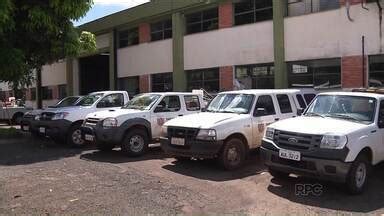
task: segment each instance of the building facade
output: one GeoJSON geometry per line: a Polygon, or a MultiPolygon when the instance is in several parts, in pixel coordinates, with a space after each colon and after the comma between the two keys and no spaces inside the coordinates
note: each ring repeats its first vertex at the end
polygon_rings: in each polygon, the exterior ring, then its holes
{"type": "MultiPolygon", "coordinates": [[[[309,86],[324,89],[353,88],[367,86],[382,86],[384,81],[384,60],[379,11],[376,1],[368,0],[350,0],[348,5],[345,0],[154,0],[150,2],[79,26],[81,30],[91,31],[96,35],[98,51],[96,55],[67,59],[55,64],[44,66],[42,75],[43,97],[47,105],[66,95],[85,94],[92,91],[110,89],[126,90],[132,95],[143,92],[158,91],[188,91],[192,89],[203,88],[209,92],[216,92],[241,88],[279,88],[309,86]]],[[[25,90],[25,98],[33,105],[35,91],[33,87],[25,90]]],[[[0,97],[5,97],[12,93],[3,85],[0,97]]]]}

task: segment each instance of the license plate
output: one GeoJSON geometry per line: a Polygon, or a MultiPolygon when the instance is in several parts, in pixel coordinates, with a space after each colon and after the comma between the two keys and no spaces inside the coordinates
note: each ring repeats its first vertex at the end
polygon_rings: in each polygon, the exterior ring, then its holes
{"type": "Polygon", "coordinates": [[[94,136],[92,135],[86,134],[85,136],[85,140],[88,141],[94,141],[94,136]]]}
{"type": "Polygon", "coordinates": [[[184,146],[185,144],[185,139],[183,138],[171,138],[171,144],[174,145],[184,146]]]}
{"type": "Polygon", "coordinates": [[[29,126],[28,125],[24,125],[23,127],[22,125],[22,130],[25,131],[29,131],[29,126]]]}
{"type": "Polygon", "coordinates": [[[46,131],[47,130],[43,127],[40,127],[39,130],[40,133],[45,133],[46,131]]]}
{"type": "Polygon", "coordinates": [[[279,152],[279,157],[286,159],[292,160],[299,161],[301,160],[301,156],[300,152],[288,150],[282,149],[280,149],[279,152]]]}

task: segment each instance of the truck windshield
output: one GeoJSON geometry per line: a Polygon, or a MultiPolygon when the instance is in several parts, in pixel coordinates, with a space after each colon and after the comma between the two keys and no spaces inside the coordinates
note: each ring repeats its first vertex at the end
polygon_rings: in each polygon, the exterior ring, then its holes
{"type": "Polygon", "coordinates": [[[207,108],[207,112],[231,113],[245,114],[248,113],[251,108],[254,96],[249,94],[218,94],[212,101],[207,108]]]}
{"type": "Polygon", "coordinates": [[[124,107],[122,108],[128,109],[132,109],[147,110],[151,108],[161,96],[162,95],[154,94],[143,94],[135,97],[127,103],[128,104],[124,107]]]}
{"type": "Polygon", "coordinates": [[[60,101],[54,106],[52,107],[58,107],[56,108],[62,107],[66,107],[75,105],[77,101],[78,101],[80,97],[67,97],[65,98],[60,101]]]}
{"type": "Polygon", "coordinates": [[[374,121],[376,102],[377,104],[376,98],[358,96],[336,95],[319,95],[314,101],[308,109],[304,115],[307,116],[314,116],[326,118],[326,117],[333,118],[337,118],[356,122],[365,124],[369,124],[374,121]]]}
{"type": "Polygon", "coordinates": [[[84,96],[77,104],[76,102],[76,106],[90,106],[94,104],[99,98],[103,96],[103,94],[101,93],[99,94],[95,94],[84,96]]]}

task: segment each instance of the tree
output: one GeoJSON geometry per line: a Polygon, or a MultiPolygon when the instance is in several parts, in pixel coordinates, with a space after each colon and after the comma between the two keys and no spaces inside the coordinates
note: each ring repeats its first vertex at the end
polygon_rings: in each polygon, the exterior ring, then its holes
{"type": "MultiPolygon", "coordinates": [[[[36,73],[36,81],[37,87],[41,84],[41,70],[43,65],[53,63],[65,58],[77,56],[83,52],[93,52],[96,48],[95,36],[88,32],[81,32],[73,26],[73,20],[80,20],[93,5],[93,0],[0,0],[0,82],[7,82],[12,84],[16,88],[21,86],[30,85],[34,78],[34,70],[36,73]]],[[[41,95],[40,88],[37,88],[38,106],[41,107],[41,95]]]]}

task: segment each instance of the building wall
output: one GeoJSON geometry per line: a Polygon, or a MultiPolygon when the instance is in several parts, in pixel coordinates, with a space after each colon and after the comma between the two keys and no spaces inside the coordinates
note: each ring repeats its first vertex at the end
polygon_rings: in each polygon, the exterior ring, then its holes
{"type": "Polygon", "coordinates": [[[43,66],[42,75],[42,86],[46,86],[57,85],[66,84],[66,62],[64,61],[61,62],[43,66]]]}
{"type": "Polygon", "coordinates": [[[97,49],[100,49],[109,47],[110,39],[110,37],[108,33],[106,34],[104,34],[96,36],[96,43],[97,49]]]}
{"type": "Polygon", "coordinates": [[[232,65],[253,64],[258,63],[273,62],[273,25],[272,21],[267,21],[239,26],[194,34],[184,36],[184,58],[185,70],[197,69],[232,65]]]}
{"type": "Polygon", "coordinates": [[[380,53],[380,47],[384,44],[379,37],[379,25],[378,10],[376,5],[372,3],[368,5],[369,11],[365,10],[359,5],[352,6],[350,11],[353,22],[349,21],[347,17],[345,7],[341,7],[340,9],[327,11],[311,14],[294,17],[285,18],[285,49],[286,61],[292,61],[308,59],[331,58],[336,57],[362,55],[362,36],[365,36],[366,44],[366,54],[372,55],[380,53]]]}
{"type": "Polygon", "coordinates": [[[118,49],[117,54],[117,71],[118,77],[136,76],[154,73],[167,72],[173,72],[172,53],[172,40],[170,39],[165,40],[147,43],[143,43],[134,46],[118,49]]]}

